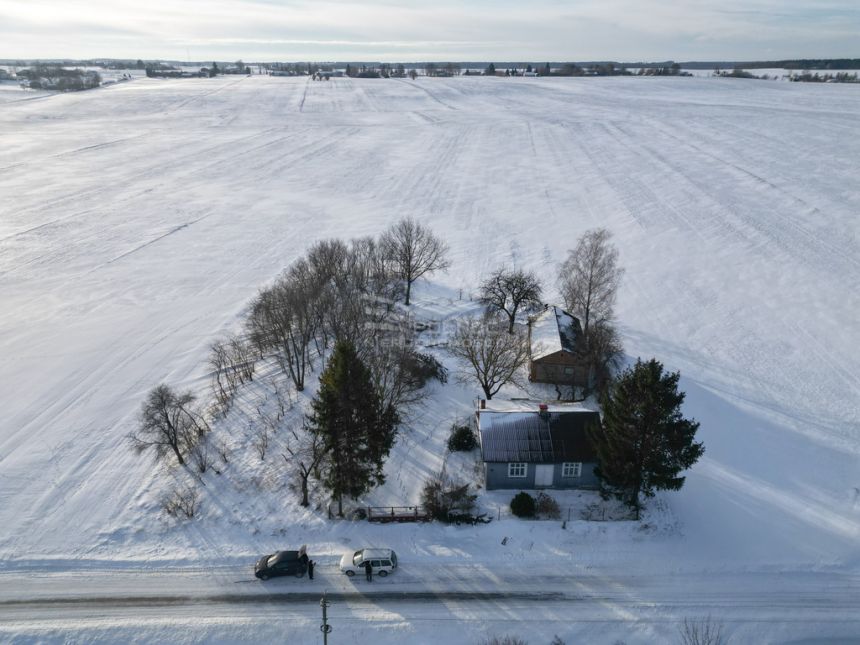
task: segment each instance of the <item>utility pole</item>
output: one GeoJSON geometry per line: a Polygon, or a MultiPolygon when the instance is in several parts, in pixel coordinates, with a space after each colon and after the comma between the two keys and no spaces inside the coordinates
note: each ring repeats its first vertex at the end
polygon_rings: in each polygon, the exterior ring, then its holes
{"type": "Polygon", "coordinates": [[[325,591],[320,603],[322,610],[322,623],[320,627],[323,634],[323,641],[324,645],[328,645],[328,634],[332,631],[332,627],[327,622],[327,608],[330,604],[327,600],[326,595],[325,591]]]}

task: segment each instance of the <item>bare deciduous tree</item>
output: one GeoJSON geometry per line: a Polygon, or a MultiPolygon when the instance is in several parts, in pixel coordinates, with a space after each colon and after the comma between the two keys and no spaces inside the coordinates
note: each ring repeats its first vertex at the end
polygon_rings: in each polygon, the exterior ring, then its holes
{"type": "Polygon", "coordinates": [[[216,409],[221,413],[226,414],[231,404],[233,396],[238,386],[252,380],[256,365],[252,348],[249,343],[238,336],[233,336],[225,340],[216,340],[210,346],[209,364],[212,369],[212,389],[217,404],[216,409]]]}
{"type": "Polygon", "coordinates": [[[583,357],[587,372],[585,392],[586,396],[595,391],[602,392],[605,386],[611,379],[621,362],[623,351],[623,347],[619,336],[613,325],[609,322],[603,322],[592,325],[584,342],[583,349],[583,357]]]}
{"type": "Polygon", "coordinates": [[[410,305],[411,286],[417,279],[430,272],[447,269],[450,264],[446,257],[449,247],[429,230],[412,218],[404,218],[390,227],[380,238],[385,257],[390,259],[395,265],[399,278],[405,282],[406,288],[405,304],[410,305]]]}
{"type": "Polygon", "coordinates": [[[451,353],[467,363],[461,378],[476,377],[487,399],[491,399],[506,383],[522,387],[523,367],[528,359],[528,343],[524,333],[517,331],[509,333],[505,322],[497,316],[488,315],[483,317],[468,318],[461,323],[452,337],[448,348],[451,353]]]}
{"type": "MultiPolygon", "coordinates": [[[[272,286],[263,290],[253,302],[247,324],[249,342],[263,356],[270,352],[300,391],[303,387],[306,369],[311,365],[312,347],[321,357],[334,340],[350,342],[372,373],[379,395],[385,402],[395,406],[417,400],[421,390],[429,378],[444,378],[444,369],[414,351],[414,325],[408,315],[393,306],[395,298],[404,291],[396,258],[384,252],[384,246],[371,238],[360,238],[347,245],[337,239],[321,241],[313,245],[305,258],[300,259],[272,286]]],[[[423,272],[442,265],[438,255],[444,246],[436,240],[436,258],[427,249],[429,232],[408,221],[404,235],[409,247],[408,269],[413,280],[423,272]]],[[[231,368],[233,351],[228,343],[217,357],[216,364],[231,368]]],[[[230,396],[229,387],[220,388],[217,379],[213,386],[217,393],[223,390],[230,396]]]]}
{"type": "Polygon", "coordinates": [[[261,461],[264,461],[268,450],[270,437],[270,428],[263,424],[259,424],[252,427],[252,444],[261,461]]]}
{"type": "Polygon", "coordinates": [[[528,642],[516,636],[505,635],[503,636],[493,636],[482,641],[481,645],[528,645],[528,642]]]}
{"type": "Polygon", "coordinates": [[[397,276],[397,268],[394,262],[387,257],[381,244],[371,237],[353,239],[350,247],[352,280],[356,287],[363,293],[371,295],[384,301],[392,301],[403,296],[403,287],[397,276]]]}
{"type": "Polygon", "coordinates": [[[502,267],[493,272],[481,285],[480,301],[488,307],[505,313],[509,320],[509,333],[513,333],[516,316],[519,311],[539,304],[542,290],[540,282],[536,276],[532,273],[521,270],[509,269],[502,267]]]}
{"type": "Polygon", "coordinates": [[[277,407],[276,420],[281,421],[284,417],[288,409],[292,409],[293,402],[290,396],[290,392],[287,388],[286,394],[283,389],[279,387],[275,383],[275,399],[277,407]]]}
{"type": "Polygon", "coordinates": [[[261,460],[264,461],[268,450],[271,436],[277,433],[282,415],[277,410],[274,417],[266,412],[263,406],[257,406],[257,417],[255,422],[249,424],[249,430],[251,434],[252,444],[261,460]]]}
{"type": "Polygon", "coordinates": [[[322,287],[320,291],[323,314],[321,327],[324,349],[334,340],[350,342],[371,372],[374,384],[383,402],[396,408],[419,400],[426,381],[435,375],[425,376],[429,365],[414,350],[414,323],[408,315],[393,307],[394,300],[403,290],[392,262],[382,253],[381,246],[371,238],[362,238],[352,241],[348,247],[337,239],[316,243],[308,253],[308,262],[322,287]]]}
{"type": "Polygon", "coordinates": [[[423,390],[429,381],[435,379],[445,383],[447,379],[447,373],[444,367],[430,355],[417,353],[411,341],[405,341],[401,338],[372,344],[361,349],[360,356],[370,370],[375,388],[384,405],[399,409],[403,406],[417,404],[426,397],[423,390]]]}
{"type": "Polygon", "coordinates": [[[685,618],[683,625],[679,629],[682,645],[721,645],[725,641],[722,634],[723,624],[714,620],[709,616],[705,618],[695,619],[685,618]]]}
{"type": "Polygon", "coordinates": [[[197,490],[193,488],[178,488],[169,496],[163,500],[162,506],[166,513],[172,516],[190,519],[194,517],[198,509],[199,501],[199,494],[197,490]]]}
{"type": "Polygon", "coordinates": [[[227,350],[230,367],[239,384],[252,381],[256,366],[256,362],[253,355],[253,350],[249,343],[238,335],[235,335],[230,338],[227,350]]]}
{"type": "Polygon", "coordinates": [[[610,243],[611,233],[605,229],[595,229],[586,232],[579,240],[575,249],[571,250],[561,267],[559,275],[559,288],[567,309],[582,320],[584,334],[588,334],[590,327],[593,323],[612,320],[617,288],[624,270],[617,266],[618,250],[610,243]]]}
{"type": "Polygon", "coordinates": [[[379,245],[371,238],[361,238],[352,242],[349,247],[339,240],[330,240],[317,243],[308,253],[308,261],[320,285],[319,297],[322,314],[321,334],[323,347],[328,348],[334,339],[347,340],[357,346],[363,343],[362,338],[373,332],[373,323],[382,321],[392,308],[393,301],[402,290],[392,264],[383,257],[379,245]]]}
{"type": "Polygon", "coordinates": [[[229,464],[230,450],[227,445],[223,442],[220,441],[215,444],[214,449],[217,453],[224,465],[229,464]]]}
{"type": "Polygon", "coordinates": [[[212,454],[208,442],[205,437],[199,439],[190,452],[192,462],[201,474],[206,472],[213,464],[212,454]]]}
{"type": "Polygon", "coordinates": [[[300,432],[294,427],[289,430],[289,438],[285,448],[290,458],[285,454],[281,454],[289,466],[294,461],[298,466],[297,474],[300,482],[302,498],[301,505],[305,507],[309,506],[309,479],[312,474],[319,475],[318,470],[324,456],[325,456],[323,439],[321,435],[309,432],[304,427],[300,432]]]}
{"type": "Polygon", "coordinates": [[[136,448],[141,451],[153,448],[157,460],[172,452],[176,457],[180,465],[185,465],[187,454],[204,434],[209,431],[208,425],[200,413],[193,407],[195,398],[191,392],[175,392],[167,384],[161,384],[152,389],[143,404],[139,419],[139,427],[130,437],[136,448]]]}
{"type": "Polygon", "coordinates": [[[224,342],[220,340],[216,340],[210,345],[209,364],[212,370],[212,388],[217,404],[218,411],[226,414],[231,402],[233,393],[235,388],[232,383],[229,368],[229,354],[228,349],[224,342]]]}
{"type": "Polygon", "coordinates": [[[311,345],[316,341],[323,314],[319,297],[321,286],[307,261],[302,259],[295,263],[273,286],[262,291],[252,304],[248,325],[250,340],[262,354],[265,350],[273,350],[276,359],[284,372],[290,376],[297,390],[303,391],[306,372],[311,363],[311,345]]]}

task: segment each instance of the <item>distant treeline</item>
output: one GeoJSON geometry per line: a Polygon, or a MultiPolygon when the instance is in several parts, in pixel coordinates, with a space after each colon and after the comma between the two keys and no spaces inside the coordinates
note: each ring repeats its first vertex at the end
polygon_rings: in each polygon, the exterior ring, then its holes
{"type": "Polygon", "coordinates": [[[191,71],[180,69],[164,63],[144,63],[138,60],[138,64],[143,65],[147,77],[152,78],[178,78],[213,77],[223,74],[250,74],[251,70],[243,61],[239,60],[233,64],[220,67],[217,62],[213,62],[210,67],[202,67],[197,71],[191,71]]]}
{"type": "Polygon", "coordinates": [[[97,72],[84,70],[77,68],[70,69],[57,64],[36,63],[25,69],[17,70],[17,77],[20,81],[24,81],[29,88],[56,91],[77,91],[96,88],[101,85],[101,77],[97,72]]]}
{"type": "Polygon", "coordinates": [[[810,82],[847,83],[858,83],[860,80],[857,73],[840,72],[835,74],[824,74],[814,73],[807,70],[800,74],[791,74],[788,79],[795,82],[810,82]]]}
{"type": "MultiPolygon", "coordinates": [[[[725,69],[764,69],[773,68],[821,70],[853,70],[860,69],[860,58],[850,59],[793,59],[773,61],[695,61],[681,62],[681,66],[687,69],[712,69],[716,68],[725,69]]],[[[632,63],[628,66],[653,65],[653,63],[632,63]]]]}
{"type": "MultiPolygon", "coordinates": [[[[574,65],[581,68],[593,68],[610,65],[620,68],[664,69],[676,64],[685,69],[731,69],[738,68],[747,69],[780,68],[804,70],[860,70],[860,58],[841,58],[837,59],[789,59],[765,61],[641,61],[637,62],[599,61],[554,61],[546,62],[506,61],[492,61],[497,69],[523,69],[530,65],[538,70],[547,64],[554,70],[567,65],[574,65]]],[[[184,61],[166,60],[147,62],[137,59],[89,59],[83,60],[49,59],[0,59],[0,65],[24,67],[39,63],[55,64],[65,67],[83,66],[110,69],[143,69],[163,65],[168,68],[178,66],[197,68],[209,64],[205,61],[184,61]]],[[[345,69],[348,64],[352,68],[379,68],[385,65],[394,69],[399,64],[377,61],[343,61],[307,62],[285,61],[281,62],[255,62],[250,64],[276,69],[280,66],[302,66],[310,75],[319,68],[345,69]]],[[[463,69],[484,70],[491,63],[486,61],[449,62],[463,69]]],[[[449,61],[428,61],[401,64],[407,69],[423,69],[430,63],[442,69],[448,65],[449,61]]],[[[217,61],[223,70],[234,64],[228,61],[217,61]]]]}
{"type": "MultiPolygon", "coordinates": [[[[815,83],[819,82],[836,83],[855,83],[859,82],[857,73],[839,72],[834,74],[828,73],[822,74],[805,70],[801,73],[792,72],[783,76],[794,82],[811,82],[815,83]]],[[[715,69],[713,75],[726,78],[735,78],[765,80],[775,80],[779,79],[779,75],[775,74],[771,76],[767,74],[757,75],[739,67],[735,67],[731,71],[725,70],[715,69]]]]}

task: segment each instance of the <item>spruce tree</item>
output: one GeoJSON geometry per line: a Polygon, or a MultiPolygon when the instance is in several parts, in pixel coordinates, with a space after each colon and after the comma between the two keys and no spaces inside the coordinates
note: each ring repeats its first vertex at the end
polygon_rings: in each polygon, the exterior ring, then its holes
{"type": "Polygon", "coordinates": [[[704,444],[693,441],[700,423],[683,417],[680,409],[686,395],[677,389],[680,373],[664,373],[662,364],[652,359],[644,363],[638,359],[635,366],[624,371],[609,389],[602,403],[604,416],[602,429],[592,429],[589,434],[597,454],[598,466],[595,471],[606,489],[633,508],[638,521],[641,507],[640,496],[653,497],[656,490],[680,490],[686,478],[678,475],[694,464],[704,452],[704,444]]]}
{"type": "Polygon", "coordinates": [[[370,371],[359,358],[352,343],[338,341],[326,368],[320,377],[320,388],[312,403],[313,412],[309,419],[309,430],[322,438],[325,457],[323,470],[322,483],[338,502],[338,515],[343,516],[342,500],[344,495],[354,499],[370,490],[374,486],[384,483],[383,464],[394,442],[398,418],[393,406],[384,406],[373,383],[370,371]]]}

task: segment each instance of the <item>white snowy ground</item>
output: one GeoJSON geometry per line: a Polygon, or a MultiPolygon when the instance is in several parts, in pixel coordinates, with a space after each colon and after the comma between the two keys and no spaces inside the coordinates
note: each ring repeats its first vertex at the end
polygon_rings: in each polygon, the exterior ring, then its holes
{"type": "MultiPolygon", "coordinates": [[[[705,78],[331,80],[236,77],[169,81],[143,79],[94,91],[59,95],[4,92],[0,101],[0,382],[0,590],[3,598],[141,597],[141,579],[151,575],[174,609],[96,604],[46,616],[40,606],[0,604],[0,637],[29,640],[268,640],[286,632],[294,642],[317,642],[316,602],[273,627],[284,606],[228,602],[200,607],[177,599],[198,590],[209,595],[261,591],[248,577],[249,565],[258,554],[306,542],[317,555],[329,589],[344,585],[328,567],[340,552],[367,543],[389,544],[399,552],[404,568],[385,583],[404,593],[469,591],[477,599],[345,599],[334,611],[356,640],[473,642],[483,633],[513,633],[543,643],[556,633],[568,640],[649,642],[671,638],[683,617],[710,613],[723,619],[737,642],[860,637],[860,462],[857,214],[859,205],[860,105],[857,86],[761,83],[705,78]],[[629,356],[657,357],[683,374],[687,413],[699,419],[707,451],[680,493],[658,496],[643,529],[631,523],[497,521],[486,527],[384,526],[328,521],[318,511],[300,512],[273,472],[260,499],[210,481],[200,518],[186,526],[167,522],[156,511],[167,478],[126,444],[142,396],[160,380],[206,392],[206,346],[236,326],[251,295],[316,239],[375,234],[404,214],[428,223],[451,244],[453,268],[417,294],[421,314],[438,320],[469,308],[468,297],[485,271],[505,261],[536,270],[551,287],[557,265],[582,231],[600,225],[612,229],[626,271],[617,309],[629,356]],[[522,596],[482,601],[479,595],[499,590],[522,596]],[[594,600],[573,598],[591,580],[594,600]],[[546,589],[565,595],[550,602],[534,595],[546,589]],[[631,609],[619,594],[636,596],[631,609]]],[[[414,500],[422,479],[441,465],[448,428],[477,393],[454,384],[434,388],[430,404],[413,413],[376,501],[414,500]]],[[[267,590],[307,591],[306,583],[282,581],[267,590]]]]}

